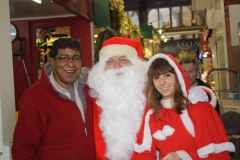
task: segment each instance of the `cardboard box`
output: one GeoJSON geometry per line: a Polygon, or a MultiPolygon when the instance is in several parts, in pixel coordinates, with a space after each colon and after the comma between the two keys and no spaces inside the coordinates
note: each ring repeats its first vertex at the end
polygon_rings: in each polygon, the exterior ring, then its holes
{"type": "Polygon", "coordinates": [[[233,111],[238,112],[240,113],[240,100],[221,100],[220,103],[221,114],[229,111],[233,111]]]}

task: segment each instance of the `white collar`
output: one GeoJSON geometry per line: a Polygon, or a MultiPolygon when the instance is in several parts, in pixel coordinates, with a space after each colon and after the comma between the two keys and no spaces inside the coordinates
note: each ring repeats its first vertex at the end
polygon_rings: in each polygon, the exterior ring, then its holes
{"type": "MultiPolygon", "coordinates": [[[[68,93],[69,93],[66,89],[62,88],[56,81],[54,78],[53,73],[52,71],[50,75],[49,78],[50,76],[50,81],[57,91],[64,94],[65,96],[67,92],[68,93]]],[[[74,90],[78,88],[78,84],[77,80],[73,83],[74,89],[74,90]]]]}
{"type": "Polygon", "coordinates": [[[173,107],[171,103],[173,100],[174,99],[170,99],[166,100],[162,99],[161,102],[163,106],[163,108],[172,108],[173,107]]]}
{"type": "MultiPolygon", "coordinates": [[[[82,115],[82,117],[85,123],[85,117],[84,113],[85,114],[82,104],[79,94],[77,90],[78,88],[78,81],[76,80],[73,84],[75,95],[76,102],[75,102],[80,110],[80,111],[82,115]]],[[[71,99],[71,97],[69,91],[68,91],[60,86],[55,80],[53,74],[53,72],[51,72],[51,74],[49,76],[50,81],[56,90],[60,93],[61,93],[66,96],[70,99],[71,99]]]]}

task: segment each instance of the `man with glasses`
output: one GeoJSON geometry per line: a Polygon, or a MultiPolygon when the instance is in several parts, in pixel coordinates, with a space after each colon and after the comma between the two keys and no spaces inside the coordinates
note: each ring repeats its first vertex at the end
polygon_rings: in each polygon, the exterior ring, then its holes
{"type": "MultiPolygon", "coordinates": [[[[146,98],[144,93],[145,71],[145,63],[140,59],[142,56],[142,47],[140,41],[122,37],[113,37],[103,42],[102,48],[99,53],[99,61],[92,69],[89,74],[87,82],[91,90],[90,95],[95,98],[94,115],[94,122],[95,142],[97,159],[100,160],[116,159],[129,160],[135,158],[134,150],[135,146],[140,150],[141,146],[136,143],[142,144],[141,138],[143,133],[143,127],[141,126],[142,120],[145,115],[146,98]]],[[[151,146],[142,146],[146,148],[151,146]]]]}
{"type": "MultiPolygon", "coordinates": [[[[187,76],[187,77],[191,84],[191,87],[198,86],[203,86],[207,87],[211,89],[211,87],[200,79],[198,77],[200,70],[199,63],[197,59],[196,58],[188,57],[182,57],[179,62],[184,71],[187,76]]],[[[208,96],[209,96],[209,101],[211,101],[213,102],[213,106],[215,106],[215,110],[219,113],[220,111],[219,104],[217,99],[211,99],[210,97],[214,97],[216,96],[211,96],[209,92],[208,96]]]]}
{"type": "Polygon", "coordinates": [[[86,77],[80,75],[82,60],[80,45],[77,40],[69,38],[63,38],[55,41],[50,52],[51,63],[46,64],[42,73],[41,79],[35,83],[32,87],[25,91],[19,102],[19,115],[13,138],[12,155],[14,160],[24,160],[29,159],[48,160],[80,160],[95,160],[95,153],[93,129],[93,107],[92,100],[88,95],[88,87],[85,85],[86,77]]]}

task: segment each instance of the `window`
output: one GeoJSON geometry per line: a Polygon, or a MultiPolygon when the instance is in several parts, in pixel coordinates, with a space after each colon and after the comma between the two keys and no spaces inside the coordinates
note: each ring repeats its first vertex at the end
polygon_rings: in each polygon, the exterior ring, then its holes
{"type": "Polygon", "coordinates": [[[191,6],[182,6],[180,7],[172,7],[171,9],[172,27],[191,26],[192,26],[192,15],[191,6]]]}
{"type": "Polygon", "coordinates": [[[192,15],[191,6],[183,6],[182,9],[182,25],[185,26],[192,26],[192,18],[193,20],[192,15]]]}
{"type": "Polygon", "coordinates": [[[159,9],[152,9],[149,11],[148,18],[148,24],[152,24],[154,28],[161,28],[167,25],[168,27],[170,24],[170,12],[169,8],[161,8],[159,9]]]}
{"type": "Polygon", "coordinates": [[[129,17],[131,19],[132,23],[139,27],[139,17],[137,12],[133,11],[129,11],[125,12],[128,18],[129,17]]]}
{"type": "Polygon", "coordinates": [[[191,6],[177,6],[179,7],[175,7],[161,8],[153,9],[149,10],[148,15],[148,24],[154,25],[152,26],[155,28],[166,28],[179,27],[197,25],[203,25],[203,19],[204,15],[203,11],[196,11],[192,12],[192,10],[191,6]]]}

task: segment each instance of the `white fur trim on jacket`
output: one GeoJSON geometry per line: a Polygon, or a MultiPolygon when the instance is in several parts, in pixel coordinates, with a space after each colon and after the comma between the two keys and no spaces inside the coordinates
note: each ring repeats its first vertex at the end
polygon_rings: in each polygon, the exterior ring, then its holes
{"type": "Polygon", "coordinates": [[[189,94],[188,93],[188,98],[192,104],[195,104],[200,101],[204,102],[208,102],[208,98],[209,100],[208,96],[205,91],[201,86],[196,86],[192,87],[188,90],[189,94]]]}
{"type": "Polygon", "coordinates": [[[216,144],[212,143],[208,145],[198,149],[197,151],[200,158],[204,158],[208,157],[209,154],[219,153],[224,151],[235,152],[235,148],[233,144],[230,142],[223,142],[225,143],[216,144]]]}
{"type": "Polygon", "coordinates": [[[183,123],[188,132],[194,137],[195,137],[194,125],[193,124],[188,114],[187,110],[184,110],[180,116],[183,123]]]}
{"type": "Polygon", "coordinates": [[[185,151],[183,150],[178,150],[180,151],[176,151],[177,155],[183,160],[192,160],[191,156],[185,151]]]}
{"type": "Polygon", "coordinates": [[[153,111],[151,108],[147,113],[145,117],[144,131],[143,136],[143,140],[141,145],[140,145],[136,143],[134,147],[134,150],[139,153],[143,152],[147,150],[150,151],[151,149],[152,142],[152,138],[149,124],[150,116],[153,112],[153,111]]]}
{"type": "Polygon", "coordinates": [[[217,103],[217,99],[216,95],[213,91],[213,90],[205,86],[197,86],[195,87],[199,87],[203,89],[203,90],[207,90],[207,92],[209,92],[211,97],[209,98],[211,98],[210,101],[207,101],[215,108],[217,103]]]}
{"type": "Polygon", "coordinates": [[[116,44],[111,44],[109,45],[108,45],[102,48],[99,53],[99,61],[104,60],[102,59],[107,59],[114,56],[126,56],[136,58],[138,58],[138,55],[136,49],[128,45],[116,44]]]}
{"type": "Polygon", "coordinates": [[[154,138],[158,140],[164,140],[169,136],[170,136],[174,133],[175,129],[168,125],[164,125],[162,131],[160,130],[156,131],[153,135],[154,138]]]}

